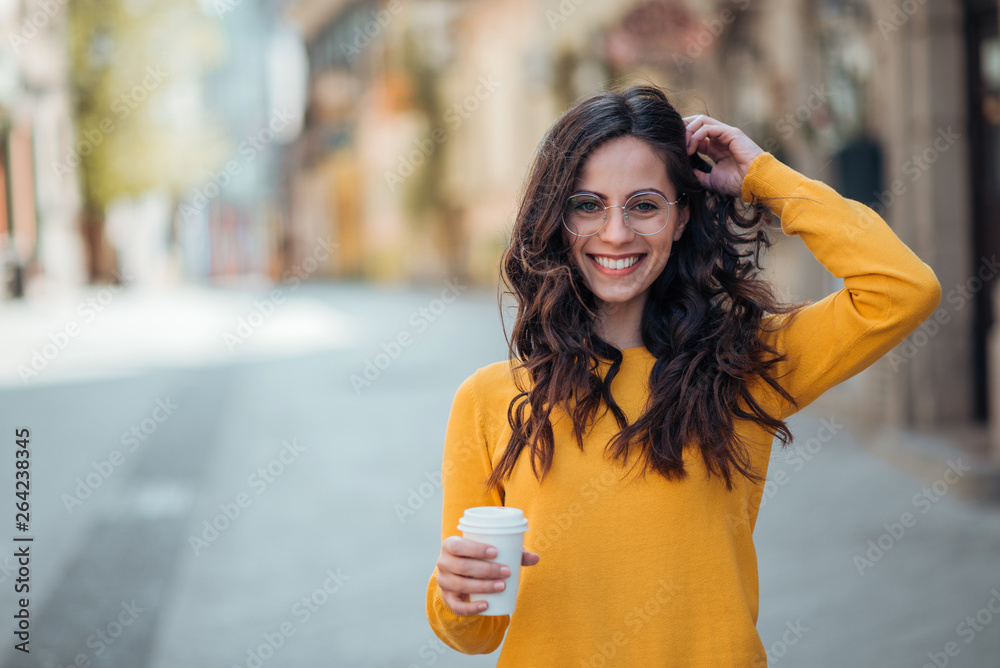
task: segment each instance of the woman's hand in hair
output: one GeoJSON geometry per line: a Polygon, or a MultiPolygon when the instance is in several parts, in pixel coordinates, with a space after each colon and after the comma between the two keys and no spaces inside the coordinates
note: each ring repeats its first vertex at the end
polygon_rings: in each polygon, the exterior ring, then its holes
{"type": "Polygon", "coordinates": [[[706,115],[692,115],[684,118],[687,130],[687,155],[699,152],[708,156],[715,164],[709,174],[696,169],[694,173],[703,187],[729,196],[741,196],[743,181],[753,160],[764,151],[736,127],[730,126],[706,115]]]}
{"type": "MultiPolygon", "coordinates": [[[[483,612],[481,601],[470,602],[469,593],[496,593],[495,584],[504,581],[511,574],[508,568],[506,574],[501,573],[502,565],[493,561],[489,561],[487,555],[488,544],[457,536],[449,536],[443,540],[441,552],[437,561],[437,583],[442,591],[442,598],[456,615],[471,615],[483,612]]],[[[540,559],[538,554],[522,550],[521,565],[526,566],[537,564],[540,559]]]]}

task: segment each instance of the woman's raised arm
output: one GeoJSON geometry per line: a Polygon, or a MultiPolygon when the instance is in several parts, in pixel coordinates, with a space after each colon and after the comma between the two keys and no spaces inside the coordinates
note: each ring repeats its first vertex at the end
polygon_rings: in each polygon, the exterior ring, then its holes
{"type": "Polygon", "coordinates": [[[787,323],[775,332],[761,331],[761,337],[781,352],[789,353],[790,359],[776,366],[773,373],[782,387],[798,401],[798,410],[777,396],[781,420],[812,402],[827,390],[862,371],[898,345],[935,311],[941,300],[942,289],[934,271],[898,238],[886,222],[868,206],[843,197],[823,182],[805,177],[766,152],[755,158],[740,189],[745,202],[755,197],[765,202],[773,213],[780,216],[783,233],[801,238],[813,255],[834,276],[844,280],[844,288],[791,314],[770,316],[761,324],[768,330],[787,323]]]}
{"type": "MultiPolygon", "coordinates": [[[[843,280],[845,288],[793,313],[765,318],[761,338],[791,358],[775,367],[773,374],[784,389],[798,401],[798,409],[805,407],[825,391],[865,369],[901,342],[935,311],[940,302],[942,290],[934,271],[900,240],[884,220],[868,206],[843,197],[825,183],[804,176],[763,151],[740,130],[703,115],[685,117],[688,153],[704,152],[716,163],[710,173],[694,172],[704,187],[749,201],[762,201],[780,219],[783,234],[800,237],[812,254],[832,275],[843,280]],[[779,324],[788,324],[773,333],[779,324]]],[[[781,420],[797,410],[775,392],[781,420]]]]}

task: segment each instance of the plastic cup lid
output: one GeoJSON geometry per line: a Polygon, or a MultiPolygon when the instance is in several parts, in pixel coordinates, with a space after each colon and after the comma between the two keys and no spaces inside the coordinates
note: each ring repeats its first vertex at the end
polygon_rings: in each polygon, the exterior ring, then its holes
{"type": "Polygon", "coordinates": [[[488,533],[510,533],[528,530],[528,524],[521,509],[502,506],[483,506],[466,509],[458,524],[458,529],[464,531],[478,531],[488,533]]]}

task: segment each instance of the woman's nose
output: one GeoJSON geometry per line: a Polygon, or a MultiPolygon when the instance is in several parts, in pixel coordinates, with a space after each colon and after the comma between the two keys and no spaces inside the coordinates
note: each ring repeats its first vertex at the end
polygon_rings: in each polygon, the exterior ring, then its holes
{"type": "Polygon", "coordinates": [[[635,234],[626,223],[626,216],[624,206],[608,206],[606,212],[607,218],[605,226],[601,230],[601,239],[610,243],[624,243],[630,241],[635,234]]]}

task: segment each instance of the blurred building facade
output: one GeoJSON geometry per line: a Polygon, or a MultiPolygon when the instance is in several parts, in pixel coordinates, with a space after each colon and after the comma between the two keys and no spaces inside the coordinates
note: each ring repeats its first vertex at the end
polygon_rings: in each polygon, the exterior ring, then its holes
{"type": "Polygon", "coordinates": [[[300,35],[278,13],[279,2],[272,0],[236,3],[203,3],[215,24],[223,45],[220,63],[203,77],[204,107],[214,118],[223,141],[222,157],[202,172],[202,177],[180,195],[175,217],[177,236],[176,250],[181,256],[181,275],[187,280],[238,281],[243,278],[280,280],[285,270],[285,252],[292,234],[276,205],[285,148],[301,132],[308,63],[300,35]]]}
{"type": "MultiPolygon", "coordinates": [[[[285,167],[285,212],[294,235],[308,238],[322,232],[338,238],[338,253],[327,269],[335,276],[390,280],[439,280],[453,275],[492,285],[533,150],[547,127],[571,102],[612,82],[651,81],[669,88],[682,114],[707,113],[743,129],[764,148],[803,173],[831,184],[846,196],[872,206],[920,257],[934,267],[945,290],[938,313],[896,350],[849,384],[855,410],[872,420],[919,427],[959,424],[984,425],[992,413],[996,456],[1000,459],[1000,389],[990,389],[1000,376],[1000,338],[994,332],[997,269],[990,261],[1000,249],[998,154],[1000,62],[996,0],[933,0],[897,3],[863,0],[798,1],[626,0],[619,2],[497,0],[301,1],[289,5],[288,18],[302,27],[310,52],[311,92],[305,132],[285,167]]],[[[844,285],[823,269],[799,241],[777,235],[768,265],[788,299],[817,299],[844,285]]]]}
{"type": "Polygon", "coordinates": [[[299,37],[277,17],[277,0],[237,3],[148,0],[119,0],[89,4],[34,0],[0,0],[0,23],[7,38],[0,45],[0,265],[3,275],[0,299],[72,290],[87,282],[167,283],[186,280],[215,280],[245,276],[276,278],[282,274],[284,229],[275,201],[282,148],[300,131],[307,62],[299,37]]]}
{"type": "Polygon", "coordinates": [[[78,225],[81,197],[74,179],[49,178],[48,167],[64,160],[72,151],[72,119],[68,67],[64,40],[66,16],[59,3],[0,1],[0,28],[7,37],[0,46],[0,265],[3,275],[0,298],[23,296],[27,282],[44,274],[45,280],[59,284],[77,284],[86,278],[84,245],[78,225]]]}
{"type": "MultiPolygon", "coordinates": [[[[1000,50],[997,0],[823,0],[619,0],[264,0],[225,4],[226,12],[213,17],[227,57],[216,71],[192,70],[204,92],[173,96],[172,116],[194,107],[209,108],[227,133],[228,151],[179,191],[149,195],[159,216],[150,234],[137,224],[146,199],[110,208],[117,267],[150,267],[161,255],[172,259],[166,280],[206,280],[247,276],[406,281],[454,278],[492,286],[533,152],[547,127],[575,100],[615,82],[650,81],[667,87],[682,114],[707,113],[743,129],[757,143],[799,171],[873,207],[917,254],[935,268],[945,292],[938,313],[907,341],[849,384],[855,409],[875,421],[920,427],[954,424],[993,425],[992,449],[1000,463],[1000,339],[995,324],[1000,298],[994,258],[1000,250],[1000,50]]],[[[0,246],[5,297],[22,293],[25,276],[68,285],[94,278],[92,250],[109,244],[81,222],[81,193],[75,179],[55,179],[48,168],[73,153],[81,138],[75,135],[65,41],[66,5],[36,0],[0,0],[0,22],[13,37],[0,46],[0,246]]],[[[843,285],[824,270],[800,242],[777,233],[768,268],[787,299],[818,299],[843,285]]]]}

